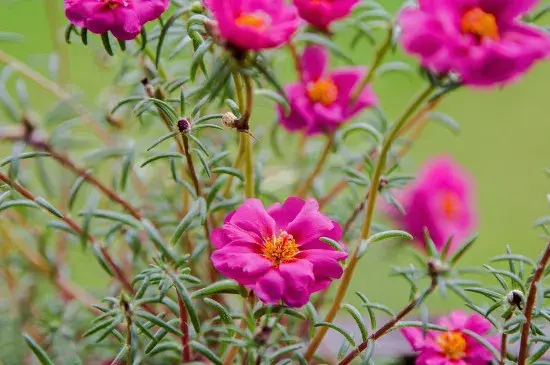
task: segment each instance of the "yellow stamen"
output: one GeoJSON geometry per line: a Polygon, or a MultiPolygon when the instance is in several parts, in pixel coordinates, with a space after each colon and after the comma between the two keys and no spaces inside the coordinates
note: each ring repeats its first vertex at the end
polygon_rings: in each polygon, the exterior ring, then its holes
{"type": "Polygon", "coordinates": [[[299,250],[297,245],[293,236],[289,234],[285,231],[280,231],[279,235],[275,237],[268,238],[264,243],[263,250],[263,256],[269,260],[273,262],[274,266],[277,267],[282,263],[293,261],[295,256],[298,254],[299,250]]]}
{"type": "Polygon", "coordinates": [[[443,354],[450,360],[458,360],[464,358],[466,354],[466,350],[467,344],[465,338],[461,332],[447,332],[438,336],[436,342],[440,349],[443,354]]]}
{"type": "Polygon", "coordinates": [[[308,96],[312,102],[318,102],[325,106],[330,106],[337,100],[338,96],[338,89],[335,83],[329,78],[327,79],[322,79],[315,82],[308,86],[307,91],[308,96]]]}
{"type": "Polygon", "coordinates": [[[236,24],[242,27],[249,27],[257,30],[261,30],[265,29],[266,25],[266,21],[265,17],[257,14],[249,13],[242,13],[236,20],[236,24]]]}
{"type": "Polygon", "coordinates": [[[499,31],[497,22],[495,17],[493,14],[487,13],[479,7],[475,7],[464,14],[461,21],[461,29],[463,33],[472,34],[481,38],[488,38],[494,40],[499,40],[499,31]]]}

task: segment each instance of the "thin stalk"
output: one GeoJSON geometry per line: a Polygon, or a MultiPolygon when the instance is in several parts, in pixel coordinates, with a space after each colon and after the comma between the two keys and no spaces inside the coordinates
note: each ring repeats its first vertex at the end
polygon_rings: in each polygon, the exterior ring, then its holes
{"type": "MultiPolygon", "coordinates": [[[[244,151],[244,142],[242,142],[242,139],[247,137],[245,133],[239,133],[239,145],[237,153],[235,160],[233,164],[233,168],[238,169],[240,168],[243,159],[244,151]]],[[[229,175],[225,184],[222,195],[226,198],[230,196],[232,185],[234,178],[232,175],[229,175]]]]}
{"type": "MultiPolygon", "coordinates": [[[[374,214],[374,210],[378,196],[380,179],[385,168],[387,158],[393,143],[398,136],[401,129],[416,111],[433,92],[434,86],[430,85],[417,96],[399,119],[395,123],[384,140],[372,178],[367,200],[365,218],[361,232],[361,240],[368,238],[370,231],[374,214]]],[[[347,265],[333,302],[323,322],[332,323],[338,311],[345,296],[356,268],[359,261],[359,255],[360,245],[356,245],[347,265]]],[[[307,361],[311,360],[324,337],[329,327],[321,327],[313,338],[305,354],[305,358],[307,361]]]]}
{"type": "Polygon", "coordinates": [[[60,27],[58,15],[59,15],[59,3],[54,0],[43,0],[47,20],[49,25],[50,35],[54,48],[59,57],[60,64],[59,65],[60,81],[62,85],[68,85],[70,77],[69,72],[70,71],[69,64],[68,48],[65,42],[60,39],[58,31],[60,27]]]}
{"type": "Polygon", "coordinates": [[[255,197],[254,170],[253,153],[251,140],[249,123],[252,113],[254,98],[252,81],[250,77],[245,77],[244,81],[246,93],[246,104],[244,112],[240,122],[244,129],[241,133],[246,133],[241,141],[244,145],[245,173],[245,193],[248,198],[252,198],[255,197]]]}
{"type": "Polygon", "coordinates": [[[180,321],[180,330],[184,336],[181,337],[182,351],[182,365],[191,361],[191,349],[189,345],[190,336],[189,333],[189,329],[188,316],[187,311],[179,293],[178,294],[178,301],[180,321]]]}
{"type": "Polygon", "coordinates": [[[417,296],[402,310],[383,326],[374,333],[369,336],[368,339],[363,342],[358,346],[347,356],[343,360],[339,362],[339,365],[346,365],[350,363],[354,359],[363,351],[367,348],[370,341],[375,341],[383,336],[391,330],[394,326],[411,312],[424,300],[426,296],[430,295],[435,290],[437,286],[437,282],[436,278],[432,278],[431,284],[429,288],[424,291],[421,295],[417,296]]]}
{"type": "Polygon", "coordinates": [[[393,36],[393,29],[391,25],[382,44],[378,50],[376,54],[373,62],[369,69],[367,74],[354,91],[352,95],[350,104],[354,105],[367,85],[373,80],[375,73],[381,64],[384,58],[388,52],[391,48],[393,36]]]}
{"type": "Polygon", "coordinates": [[[550,243],[549,241],[539,261],[536,269],[531,280],[530,286],[524,313],[526,320],[522,326],[521,333],[520,348],[517,365],[525,365],[527,360],[529,343],[528,343],[534,308],[536,303],[537,291],[537,287],[541,280],[550,259],[550,243]]]}
{"type": "Polygon", "coordinates": [[[312,172],[298,190],[297,196],[304,198],[312,186],[316,178],[322,170],[330,154],[333,145],[334,139],[333,134],[329,134],[327,141],[319,159],[316,164],[312,172]]]}
{"type": "Polygon", "coordinates": [[[233,79],[235,87],[236,97],[237,95],[237,101],[241,111],[245,110],[244,109],[244,103],[245,103],[244,99],[244,95],[242,85],[242,79],[239,73],[237,72],[233,72],[233,79]]]}
{"type": "Polygon", "coordinates": [[[302,68],[300,57],[296,48],[295,44],[291,42],[288,42],[288,48],[292,57],[295,70],[297,75],[299,79],[303,81],[303,77],[302,68]]]}
{"type": "MultiPolygon", "coordinates": [[[[501,337],[500,355],[499,364],[500,365],[505,365],[506,360],[507,356],[507,351],[508,335],[504,330],[501,336],[501,337]]],[[[512,314],[510,314],[506,316],[505,315],[504,320],[505,322],[509,320],[511,318],[512,314]]]]}

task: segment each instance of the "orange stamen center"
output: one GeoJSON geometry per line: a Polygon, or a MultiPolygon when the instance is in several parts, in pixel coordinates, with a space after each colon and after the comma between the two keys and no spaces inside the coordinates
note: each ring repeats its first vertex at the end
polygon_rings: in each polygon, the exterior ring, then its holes
{"type": "Polygon", "coordinates": [[[447,332],[438,336],[436,342],[439,347],[441,352],[450,360],[458,360],[464,358],[466,354],[466,350],[467,344],[465,339],[461,332],[447,332]]]}
{"type": "Polygon", "coordinates": [[[292,261],[299,251],[298,247],[293,236],[285,231],[281,230],[277,236],[272,237],[265,240],[263,248],[263,256],[269,260],[272,261],[275,267],[279,266],[280,264],[292,261]]]}
{"type": "Polygon", "coordinates": [[[307,94],[309,98],[312,102],[318,102],[325,106],[330,106],[337,100],[338,96],[338,89],[335,83],[329,78],[319,80],[309,85],[307,89],[307,94]]]}
{"type": "Polygon", "coordinates": [[[461,21],[461,29],[463,33],[472,34],[480,38],[488,38],[494,40],[499,40],[499,31],[496,19],[494,15],[486,12],[479,7],[475,7],[464,14],[461,21]]]}
{"type": "Polygon", "coordinates": [[[266,18],[260,14],[248,13],[242,13],[236,20],[236,24],[239,26],[252,28],[258,30],[262,30],[266,28],[266,18]]]}
{"type": "Polygon", "coordinates": [[[127,7],[129,2],[129,0],[104,0],[105,3],[112,9],[116,8],[120,6],[127,7]]]}
{"type": "Polygon", "coordinates": [[[450,192],[444,192],[441,197],[441,202],[440,202],[443,213],[447,219],[452,219],[456,218],[460,211],[461,207],[461,203],[459,198],[456,193],[450,192]]]}

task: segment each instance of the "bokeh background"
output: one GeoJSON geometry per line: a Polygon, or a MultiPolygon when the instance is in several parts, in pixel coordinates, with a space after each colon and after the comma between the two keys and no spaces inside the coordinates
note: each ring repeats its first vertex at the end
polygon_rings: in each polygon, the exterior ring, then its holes
{"type": "MultiPolygon", "coordinates": [[[[547,195],[550,191],[550,180],[545,172],[550,165],[550,120],[549,116],[550,74],[550,62],[536,66],[522,81],[504,88],[492,90],[461,90],[445,100],[440,108],[461,124],[461,135],[455,136],[438,123],[432,123],[406,159],[405,170],[412,172],[427,158],[443,153],[451,154],[470,171],[477,183],[477,191],[481,238],[465,258],[464,265],[480,266],[492,256],[503,253],[505,245],[510,245],[513,250],[535,258],[543,245],[532,225],[535,219],[548,213],[549,207],[547,195]]],[[[42,72],[47,73],[50,56],[56,45],[53,39],[59,39],[66,24],[60,0],[0,0],[0,32],[12,32],[22,35],[21,43],[0,41],[0,49],[42,72]]],[[[393,245],[379,245],[372,248],[362,261],[352,289],[364,291],[372,300],[383,302],[395,308],[401,307],[408,297],[407,286],[398,279],[388,276],[390,265],[402,265],[410,261],[410,256],[393,245]]],[[[67,78],[71,89],[80,91],[87,106],[97,106],[101,89],[112,82],[113,72],[103,66],[98,57],[99,42],[95,37],[88,48],[77,42],[67,46],[61,41],[60,51],[67,52],[68,65],[62,64],[61,76],[67,78]]],[[[409,76],[397,74],[378,80],[374,86],[389,117],[397,116],[419,87],[421,80],[415,73],[409,76]]],[[[91,288],[100,288],[103,281],[91,256],[76,250],[71,259],[72,275],[75,280],[91,288]]],[[[344,32],[338,35],[338,43],[349,52],[356,63],[369,65],[374,48],[365,41],[351,51],[348,46],[352,34],[344,32]]],[[[43,111],[54,102],[54,98],[28,82],[33,108],[43,111]]],[[[254,117],[258,124],[274,119],[273,106],[266,102],[257,106],[254,117]]],[[[435,299],[433,304],[437,310],[443,312],[455,307],[460,301],[451,295],[449,300],[435,299]]],[[[283,80],[292,80],[294,73],[288,61],[281,64],[279,71],[283,80]]],[[[0,157],[5,157],[12,148],[0,141],[0,157]]],[[[385,0],[389,9],[396,10],[402,1],[385,0]]],[[[406,59],[413,65],[415,60],[405,57],[398,52],[393,59],[406,59]]],[[[0,110],[0,125],[8,122],[0,110]]]]}

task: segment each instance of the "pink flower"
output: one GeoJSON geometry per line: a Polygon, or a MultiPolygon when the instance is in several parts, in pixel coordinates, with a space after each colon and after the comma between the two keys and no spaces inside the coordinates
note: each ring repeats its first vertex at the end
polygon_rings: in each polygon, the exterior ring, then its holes
{"type": "Polygon", "coordinates": [[[452,235],[451,252],[473,233],[477,223],[473,201],[473,183],[471,178],[451,157],[443,156],[427,162],[422,169],[415,181],[409,184],[398,197],[407,214],[403,215],[396,210],[392,210],[392,214],[402,228],[413,235],[417,244],[423,248],[425,244],[424,231],[426,227],[437,248],[441,249],[452,235]]]}
{"type": "Polygon", "coordinates": [[[259,199],[249,199],[235,211],[228,215],[222,228],[214,230],[211,235],[211,241],[216,249],[212,256],[212,260],[216,269],[224,275],[253,290],[264,303],[273,304],[282,301],[288,306],[301,307],[307,303],[311,294],[327,287],[333,279],[339,278],[344,271],[338,262],[348,257],[345,252],[337,251],[330,246],[320,241],[320,237],[328,237],[337,241],[341,238],[341,229],[339,225],[318,211],[318,203],[312,199],[305,201],[299,198],[292,197],[287,199],[283,205],[277,203],[266,210],[259,199]]]}
{"type": "Polygon", "coordinates": [[[462,331],[465,329],[482,336],[492,344],[495,348],[498,348],[499,337],[487,337],[491,327],[490,322],[486,319],[478,314],[468,315],[460,311],[452,311],[448,317],[441,318],[436,324],[449,330],[447,332],[433,331],[429,330],[425,337],[421,328],[407,328],[400,330],[414,350],[420,353],[416,361],[416,365],[485,365],[493,359],[491,352],[476,340],[462,331]]]}
{"type": "Polygon", "coordinates": [[[220,34],[229,44],[237,48],[247,50],[259,50],[277,47],[287,42],[299,26],[299,19],[295,8],[285,4],[285,0],[209,0],[208,4],[218,23],[220,34]]]}
{"type": "Polygon", "coordinates": [[[130,40],[136,38],[145,23],[157,19],[169,7],[169,0],[64,0],[64,4],[66,15],[70,22],[74,25],[78,27],[86,28],[93,33],[100,34],[111,32],[117,39],[124,40],[130,40]]]}
{"type": "Polygon", "coordinates": [[[298,10],[299,15],[309,23],[318,28],[323,30],[327,30],[332,22],[348,16],[351,12],[353,7],[357,4],[359,0],[293,0],[294,3],[298,10]]]}
{"type": "Polygon", "coordinates": [[[457,72],[466,84],[480,86],[488,86],[505,83],[516,79],[525,72],[538,60],[547,56],[550,52],[550,37],[541,30],[522,23],[518,18],[531,9],[537,0],[419,0],[419,7],[406,7],[398,18],[402,29],[402,42],[406,50],[419,56],[424,66],[438,73],[457,72]]]}
{"type": "Polygon", "coordinates": [[[282,108],[279,108],[279,116],[281,124],[289,131],[303,130],[307,135],[331,132],[350,119],[364,109],[377,104],[377,98],[369,85],[364,89],[355,103],[351,103],[351,95],[366,73],[366,69],[358,67],[347,67],[328,71],[328,52],[321,47],[317,46],[310,46],[305,49],[301,60],[302,82],[287,85],[286,90],[290,102],[291,112],[287,117],[282,108]]]}

